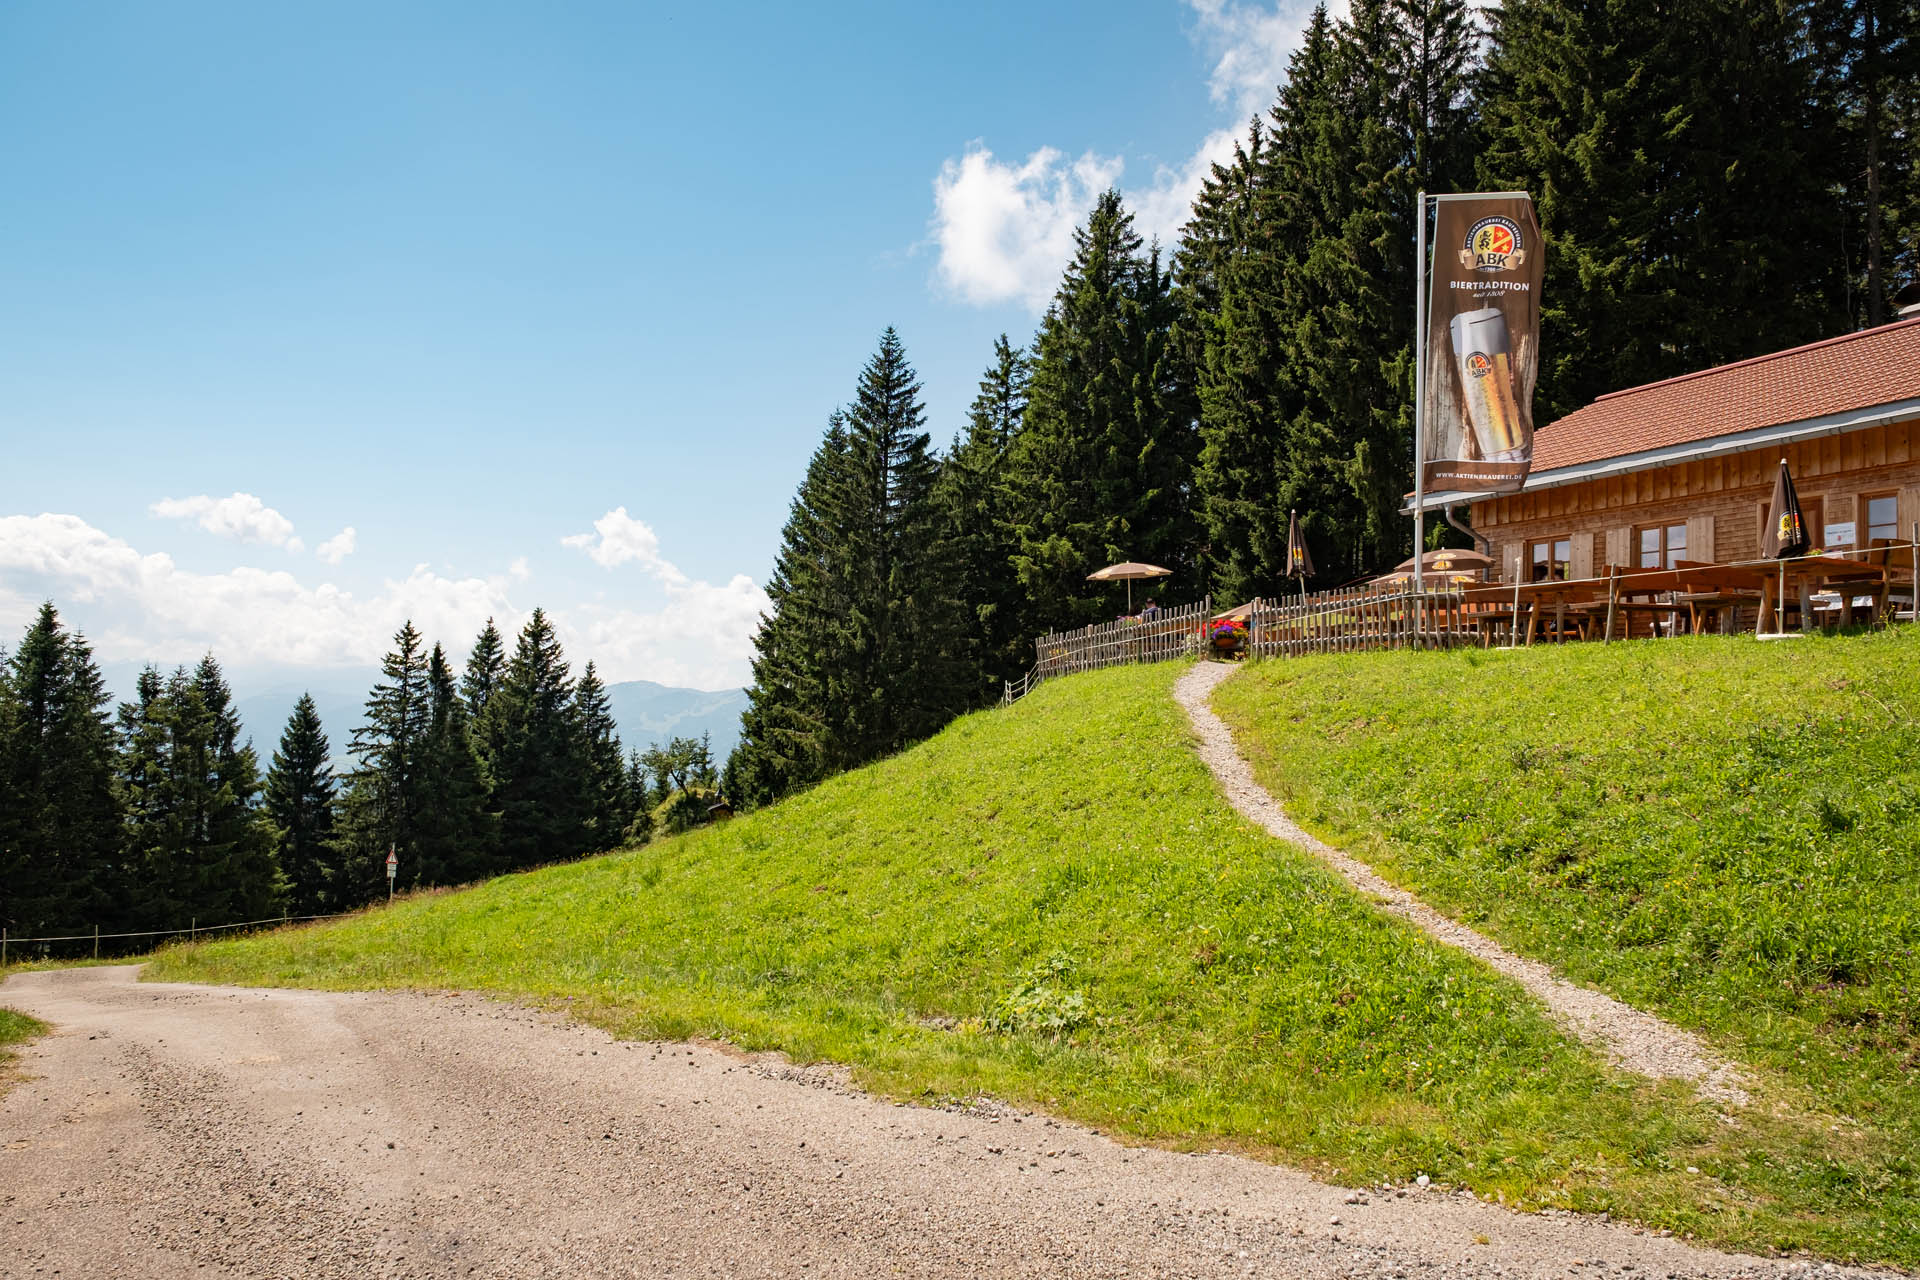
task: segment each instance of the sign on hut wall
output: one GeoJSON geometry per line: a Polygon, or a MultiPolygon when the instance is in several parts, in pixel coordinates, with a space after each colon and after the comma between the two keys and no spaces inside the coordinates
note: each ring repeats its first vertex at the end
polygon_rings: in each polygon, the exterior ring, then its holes
{"type": "Polygon", "coordinates": [[[1538,375],[1539,299],[1544,267],[1543,245],[1531,199],[1524,195],[1437,198],[1428,323],[1426,327],[1423,478],[1426,491],[1512,492],[1522,488],[1532,454],[1531,403],[1538,375]]]}

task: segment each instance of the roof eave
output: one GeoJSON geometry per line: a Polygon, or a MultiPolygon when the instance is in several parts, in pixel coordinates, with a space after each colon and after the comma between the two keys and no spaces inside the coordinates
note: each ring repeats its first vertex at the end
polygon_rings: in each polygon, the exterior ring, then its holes
{"type": "MultiPolygon", "coordinates": [[[[1709,459],[1772,445],[1786,445],[1886,424],[1920,416],[1919,397],[1712,437],[1531,473],[1520,491],[1528,493],[1664,466],[1709,459]]],[[[1425,494],[1424,510],[1432,511],[1459,504],[1480,502],[1503,495],[1481,491],[1425,494]]],[[[1410,502],[1402,508],[1402,514],[1411,515],[1414,509],[1410,502]]]]}

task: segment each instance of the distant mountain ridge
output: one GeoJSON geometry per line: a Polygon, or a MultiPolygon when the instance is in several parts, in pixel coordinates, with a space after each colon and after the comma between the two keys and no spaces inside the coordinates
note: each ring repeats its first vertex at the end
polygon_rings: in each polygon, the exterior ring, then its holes
{"type": "MultiPolygon", "coordinates": [[[[378,669],[316,671],[307,679],[288,679],[285,671],[273,674],[264,689],[244,673],[228,673],[244,735],[252,738],[263,771],[268,766],[288,719],[302,692],[311,693],[331,747],[336,774],[349,768],[348,748],[354,731],[362,722],[367,695],[380,676],[378,669]]],[[[677,736],[695,737],[710,733],[715,764],[723,764],[740,737],[740,716],[748,704],[745,689],[710,691],[673,687],[642,679],[607,685],[607,694],[617,730],[626,750],[643,749],[677,736]]],[[[117,701],[130,699],[140,666],[136,663],[103,664],[103,673],[117,701]]]]}

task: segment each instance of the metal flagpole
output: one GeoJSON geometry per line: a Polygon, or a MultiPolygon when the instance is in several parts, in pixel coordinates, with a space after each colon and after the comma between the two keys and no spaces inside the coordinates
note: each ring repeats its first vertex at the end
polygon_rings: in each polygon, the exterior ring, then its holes
{"type": "Polygon", "coordinates": [[[1416,193],[1416,300],[1415,385],[1414,421],[1414,566],[1413,579],[1416,597],[1416,634],[1424,632],[1424,590],[1423,557],[1424,527],[1424,368],[1426,353],[1426,293],[1428,272],[1425,221],[1428,195],[1422,190],[1416,193]]]}

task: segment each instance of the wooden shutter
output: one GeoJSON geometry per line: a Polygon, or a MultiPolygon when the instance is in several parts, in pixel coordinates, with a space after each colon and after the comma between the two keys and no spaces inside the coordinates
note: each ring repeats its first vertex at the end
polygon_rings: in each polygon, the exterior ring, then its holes
{"type": "Polygon", "coordinates": [[[1687,534],[1687,553],[1685,558],[1693,561],[1710,562],[1715,561],[1714,517],[1709,513],[1688,518],[1686,522],[1687,534]]]}
{"type": "Polygon", "coordinates": [[[1524,549],[1524,542],[1516,541],[1506,545],[1503,549],[1504,581],[1508,583],[1514,583],[1522,580],[1522,560],[1524,549]]]}
{"type": "Polygon", "coordinates": [[[1571,536],[1571,549],[1568,575],[1570,579],[1586,579],[1594,576],[1593,552],[1594,548],[1594,535],[1587,533],[1577,533],[1571,536]]]}
{"type": "Polygon", "coordinates": [[[1607,564],[1625,570],[1634,567],[1633,548],[1633,531],[1631,526],[1624,526],[1606,531],[1605,538],[1605,554],[1607,564]]]}
{"type": "Polygon", "coordinates": [[[1896,505],[1898,526],[1895,537],[1896,542],[1914,541],[1915,524],[1920,524],[1920,485],[1906,485],[1899,490],[1896,505]]]}

